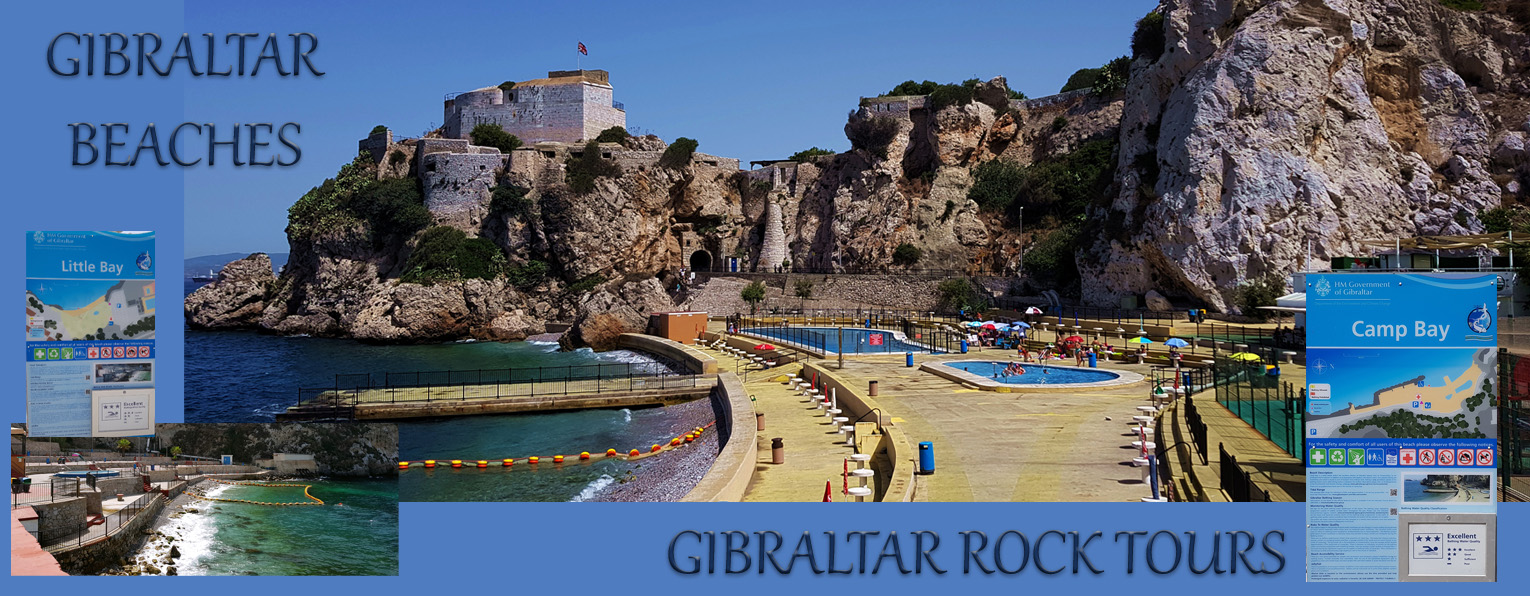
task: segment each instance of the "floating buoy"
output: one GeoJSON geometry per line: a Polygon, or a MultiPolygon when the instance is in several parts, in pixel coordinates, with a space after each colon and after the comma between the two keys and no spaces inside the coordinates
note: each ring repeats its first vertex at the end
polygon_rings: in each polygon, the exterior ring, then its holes
{"type": "Polygon", "coordinates": [[[460,468],[461,466],[461,460],[451,460],[451,467],[456,468],[460,468]]]}
{"type": "Polygon", "coordinates": [[[528,463],[532,464],[536,464],[539,463],[539,457],[535,456],[533,456],[528,458],[528,463]]]}
{"type": "Polygon", "coordinates": [[[428,468],[434,468],[436,464],[435,460],[426,460],[425,463],[425,467],[428,468]]]}
{"type": "Polygon", "coordinates": [[[590,456],[589,452],[581,452],[580,457],[581,460],[589,460],[590,456]]]}
{"type": "Polygon", "coordinates": [[[479,460],[477,463],[477,467],[480,468],[486,468],[487,466],[487,461],[485,460],[479,460]]]}
{"type": "Polygon", "coordinates": [[[564,456],[562,455],[555,455],[554,458],[554,463],[562,463],[564,460],[564,456]]]}
{"type": "Polygon", "coordinates": [[[682,439],[678,437],[673,439],[672,439],[670,443],[671,446],[675,446],[679,445],[682,441],[682,439]]]}
{"type": "Polygon", "coordinates": [[[694,435],[689,434],[684,437],[684,441],[687,443],[693,442],[693,441],[695,437],[694,435]]]}
{"type": "Polygon", "coordinates": [[[640,453],[638,449],[632,449],[629,454],[629,457],[637,457],[641,454],[640,453]]]}
{"type": "Polygon", "coordinates": [[[617,451],[613,448],[609,449],[608,449],[606,453],[606,457],[613,457],[617,455],[617,451]]]}
{"type": "Polygon", "coordinates": [[[405,461],[401,461],[400,463],[399,461],[399,468],[402,469],[408,469],[410,466],[410,462],[405,461]]]}
{"type": "Polygon", "coordinates": [[[507,459],[503,459],[502,467],[511,467],[513,464],[513,459],[505,458],[507,459]]]}
{"type": "Polygon", "coordinates": [[[660,451],[661,447],[659,444],[655,444],[651,446],[651,452],[656,452],[660,451]]]}

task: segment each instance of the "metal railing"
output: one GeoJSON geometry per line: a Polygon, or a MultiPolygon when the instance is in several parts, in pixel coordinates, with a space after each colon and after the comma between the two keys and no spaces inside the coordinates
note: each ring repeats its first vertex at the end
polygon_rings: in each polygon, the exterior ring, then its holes
{"type": "Polygon", "coordinates": [[[1501,501],[1526,501],[1525,489],[1530,486],[1530,479],[1522,478],[1530,475],[1530,357],[1511,353],[1506,349],[1500,348],[1498,356],[1499,393],[1498,397],[1500,450],[1499,465],[1499,484],[1501,488],[1501,501]]]}
{"type": "Polygon", "coordinates": [[[162,497],[162,493],[155,491],[142,494],[135,498],[124,507],[108,515],[96,516],[82,520],[78,525],[77,533],[68,536],[56,537],[44,542],[40,540],[39,545],[45,548],[71,542],[78,546],[104,539],[116,533],[133,520],[145,509],[162,497]]]}
{"type": "Polygon", "coordinates": [[[839,353],[840,349],[838,328],[842,327],[846,330],[844,354],[923,353],[960,353],[966,333],[951,330],[957,322],[932,322],[901,317],[864,315],[858,318],[826,316],[821,318],[805,317],[753,316],[738,315],[729,318],[730,329],[749,333],[775,341],[814,351],[839,353]],[[876,334],[875,331],[896,331],[902,334],[901,340],[891,333],[876,334]]]}
{"type": "Polygon", "coordinates": [[[725,258],[712,264],[708,268],[694,270],[699,275],[746,275],[751,276],[774,275],[871,275],[937,277],[941,276],[956,277],[1008,277],[1016,274],[1015,268],[1002,266],[984,265],[956,269],[944,268],[924,268],[887,266],[865,267],[807,267],[796,265],[786,269],[779,269],[772,267],[753,268],[749,259],[740,259],[738,271],[730,270],[725,258]]]}
{"type": "Polygon", "coordinates": [[[1219,443],[1220,473],[1220,488],[1227,493],[1232,502],[1267,502],[1271,500],[1268,491],[1261,489],[1255,484],[1251,475],[1238,464],[1236,457],[1225,450],[1223,444],[1219,443]]]}
{"type": "Polygon", "coordinates": [[[1187,425],[1191,436],[1191,443],[1195,450],[1196,454],[1200,456],[1202,465],[1209,465],[1209,449],[1207,427],[1196,408],[1192,396],[1186,395],[1183,400],[1185,407],[1187,425]]]}
{"type": "Polygon", "coordinates": [[[1303,458],[1303,438],[1305,391],[1268,374],[1262,363],[1235,360],[1228,358],[1217,358],[1213,369],[1216,401],[1270,440],[1283,451],[1294,457],[1303,458]]]}
{"type": "Polygon", "coordinates": [[[80,486],[84,479],[78,478],[59,477],[54,475],[46,485],[34,485],[18,483],[16,478],[12,478],[13,509],[40,503],[51,503],[59,500],[73,498],[79,495],[80,486]],[[46,496],[42,495],[40,490],[34,493],[29,490],[46,488],[50,494],[46,496]],[[23,486],[27,488],[29,492],[18,492],[23,486]]]}
{"type": "Polygon", "coordinates": [[[1063,325],[1072,325],[1079,321],[1108,321],[1116,324],[1110,331],[1117,327],[1136,332],[1138,328],[1150,325],[1159,326],[1173,325],[1177,321],[1188,321],[1188,314],[1183,311],[1159,311],[1144,309],[1127,309],[1078,305],[1053,305],[1041,304],[1031,300],[1024,300],[1014,297],[995,297],[994,304],[999,308],[1024,312],[1025,308],[1035,306],[1043,310],[1043,314],[1034,316],[1037,321],[1044,320],[1063,325]]]}

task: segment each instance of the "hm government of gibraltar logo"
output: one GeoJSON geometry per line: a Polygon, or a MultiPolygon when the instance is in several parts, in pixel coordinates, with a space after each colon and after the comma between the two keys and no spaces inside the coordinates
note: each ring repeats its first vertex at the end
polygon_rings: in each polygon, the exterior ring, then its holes
{"type": "Polygon", "coordinates": [[[1484,304],[1471,310],[1466,319],[1467,326],[1473,333],[1487,333],[1491,327],[1493,317],[1484,304]]]}
{"type": "Polygon", "coordinates": [[[151,256],[147,251],[137,256],[136,261],[136,265],[140,271],[148,271],[152,268],[153,260],[151,256]]]}
{"type": "Polygon", "coordinates": [[[33,236],[34,243],[40,244],[45,242],[47,237],[46,233],[43,231],[34,231],[33,236]]]}
{"type": "Polygon", "coordinates": [[[1321,278],[1316,283],[1314,287],[1315,293],[1320,297],[1325,297],[1329,296],[1332,290],[1330,282],[1325,278],[1321,278]]]}

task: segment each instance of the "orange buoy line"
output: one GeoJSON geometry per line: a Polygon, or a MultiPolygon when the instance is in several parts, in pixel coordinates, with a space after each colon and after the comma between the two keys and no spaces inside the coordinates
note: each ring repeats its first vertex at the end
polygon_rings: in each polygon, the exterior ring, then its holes
{"type": "MultiPolygon", "coordinates": [[[[623,456],[618,450],[611,448],[604,451],[604,458],[621,458],[629,460],[652,456],[683,447],[700,438],[706,430],[714,426],[716,421],[695,428],[680,436],[673,438],[666,443],[652,444],[646,452],[636,448],[632,449],[623,456]]],[[[398,469],[403,472],[418,464],[428,469],[436,469],[438,461],[450,461],[450,468],[464,468],[463,460],[399,460],[398,469]]],[[[515,462],[520,461],[535,465],[546,461],[547,456],[528,456],[520,458],[504,458],[500,460],[502,468],[511,468],[515,462]]],[[[476,468],[485,469],[489,467],[488,462],[493,460],[465,460],[471,464],[476,464],[476,468]]],[[[580,461],[593,460],[592,451],[581,451],[576,458],[580,461]]],[[[567,456],[559,453],[550,457],[553,464],[563,464],[567,456]]]]}
{"type": "Polygon", "coordinates": [[[230,499],[210,497],[195,492],[187,491],[192,496],[198,499],[210,501],[240,503],[271,506],[301,506],[324,505],[324,501],[314,496],[310,492],[312,485],[301,484],[227,481],[210,478],[213,482],[229,485],[245,486],[280,487],[300,487],[304,488],[303,495],[312,502],[281,503],[263,502],[244,499],[230,499]]]}

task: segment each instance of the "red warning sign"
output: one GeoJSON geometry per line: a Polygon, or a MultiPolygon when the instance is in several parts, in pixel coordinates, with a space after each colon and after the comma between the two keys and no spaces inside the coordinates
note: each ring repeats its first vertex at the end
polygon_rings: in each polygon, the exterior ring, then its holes
{"type": "Polygon", "coordinates": [[[137,358],[137,346],[129,346],[125,348],[127,358],[137,358]]]}
{"type": "Polygon", "coordinates": [[[113,348],[113,358],[125,358],[125,348],[121,346],[117,346],[113,348]]]}
{"type": "Polygon", "coordinates": [[[1473,449],[1458,449],[1456,458],[1458,465],[1465,466],[1469,466],[1473,465],[1475,453],[1473,449]]]}
{"type": "Polygon", "coordinates": [[[1419,449],[1418,456],[1419,465],[1424,466],[1431,466],[1435,465],[1435,449],[1419,449]]]}
{"type": "Polygon", "coordinates": [[[150,346],[140,346],[139,351],[139,358],[150,358],[150,346]]]}
{"type": "Polygon", "coordinates": [[[1437,458],[1440,466],[1455,466],[1455,451],[1450,449],[1440,449],[1437,458]]]}
{"type": "Polygon", "coordinates": [[[879,346],[884,345],[884,335],[880,333],[874,333],[869,335],[868,344],[874,346],[879,346]]]}
{"type": "Polygon", "coordinates": [[[1476,458],[1478,466],[1494,466],[1494,449],[1486,448],[1476,450],[1476,458]]]}

